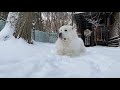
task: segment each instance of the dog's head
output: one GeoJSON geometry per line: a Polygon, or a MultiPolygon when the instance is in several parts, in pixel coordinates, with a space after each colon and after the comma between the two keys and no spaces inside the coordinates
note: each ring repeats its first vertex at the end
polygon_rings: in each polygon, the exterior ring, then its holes
{"type": "Polygon", "coordinates": [[[76,29],[74,28],[72,28],[74,27],[69,25],[65,25],[61,27],[60,26],[59,33],[58,37],[62,40],[66,40],[71,38],[75,38],[73,37],[77,35],[76,33],[76,29]]]}

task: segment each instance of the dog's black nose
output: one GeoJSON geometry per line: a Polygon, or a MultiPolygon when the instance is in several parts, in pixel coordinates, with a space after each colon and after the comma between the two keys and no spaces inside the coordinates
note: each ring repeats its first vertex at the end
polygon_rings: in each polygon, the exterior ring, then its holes
{"type": "Polygon", "coordinates": [[[59,33],[59,38],[62,38],[62,33],[59,33]]]}

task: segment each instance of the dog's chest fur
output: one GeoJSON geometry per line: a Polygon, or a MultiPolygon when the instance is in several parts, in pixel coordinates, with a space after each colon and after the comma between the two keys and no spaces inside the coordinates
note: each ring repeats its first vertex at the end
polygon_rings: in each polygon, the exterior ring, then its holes
{"type": "Polygon", "coordinates": [[[71,44],[71,41],[67,40],[69,41],[64,41],[60,42],[62,43],[62,48],[63,54],[68,54],[72,54],[74,51],[71,44]],[[68,53],[68,52],[69,52],[70,53],[68,53]]]}

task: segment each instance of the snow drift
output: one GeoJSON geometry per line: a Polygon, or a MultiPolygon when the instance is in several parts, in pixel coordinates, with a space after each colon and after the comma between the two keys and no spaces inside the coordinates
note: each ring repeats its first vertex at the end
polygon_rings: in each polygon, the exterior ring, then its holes
{"type": "Polygon", "coordinates": [[[0,44],[0,77],[11,78],[22,78],[20,77],[28,78],[30,77],[35,78],[39,77],[50,78],[57,78],[55,77],[62,78],[66,78],[73,77],[71,78],[82,77],[88,77],[92,78],[101,77],[120,77],[120,70],[119,72],[120,66],[120,59],[119,55],[120,51],[119,47],[117,48],[109,47],[102,47],[98,46],[94,47],[88,47],[86,53],[78,57],[71,58],[67,56],[62,56],[56,55],[55,50],[55,44],[49,43],[34,42],[34,45],[28,44],[22,39],[16,39],[13,37],[12,37],[6,41],[1,41],[0,44]]]}

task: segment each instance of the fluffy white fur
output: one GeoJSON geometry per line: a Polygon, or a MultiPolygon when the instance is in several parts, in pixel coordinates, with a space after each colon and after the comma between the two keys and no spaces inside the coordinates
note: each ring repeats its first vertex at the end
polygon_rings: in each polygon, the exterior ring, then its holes
{"type": "Polygon", "coordinates": [[[56,46],[57,54],[61,55],[74,56],[78,56],[83,52],[85,51],[85,47],[82,39],[78,37],[76,30],[76,28],[75,30],[72,26],[68,25],[66,25],[62,26],[59,30],[59,33],[62,33],[62,36],[60,37],[58,37],[58,39],[55,44],[56,46]],[[66,30],[68,31],[65,31],[66,30]]]}

